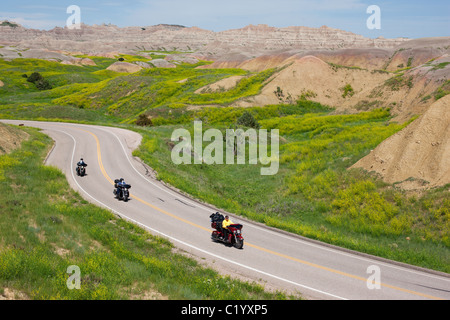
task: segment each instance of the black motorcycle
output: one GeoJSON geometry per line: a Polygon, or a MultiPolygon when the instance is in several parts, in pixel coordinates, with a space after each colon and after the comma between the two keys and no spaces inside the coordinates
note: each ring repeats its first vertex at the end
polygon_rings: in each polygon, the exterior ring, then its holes
{"type": "Polygon", "coordinates": [[[86,174],[86,166],[88,165],[77,165],[76,170],[77,175],[80,176],[85,176],[86,174]]]}
{"type": "Polygon", "coordinates": [[[124,183],[120,183],[122,182],[118,179],[117,179],[113,182],[115,182],[114,186],[115,188],[113,192],[116,197],[118,200],[122,200],[126,203],[129,199],[130,193],[129,195],[129,190],[131,187],[131,185],[124,183]]]}

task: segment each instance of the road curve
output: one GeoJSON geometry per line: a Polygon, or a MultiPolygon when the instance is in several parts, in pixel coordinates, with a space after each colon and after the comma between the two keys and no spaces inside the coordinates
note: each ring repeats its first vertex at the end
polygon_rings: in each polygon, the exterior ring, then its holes
{"type": "Polygon", "coordinates": [[[273,229],[232,216],[232,221],[243,223],[244,249],[240,250],[210,241],[211,230],[209,216],[215,210],[168,188],[151,177],[146,166],[130,154],[139,144],[142,138],[139,134],[119,128],[63,123],[10,120],[0,120],[5,123],[18,124],[40,128],[56,142],[45,163],[60,168],[66,176],[70,185],[89,201],[105,208],[145,228],[150,232],[167,238],[178,247],[227,273],[257,281],[263,281],[267,287],[300,292],[307,298],[315,299],[370,300],[450,300],[450,275],[413,267],[333,247],[273,229]],[[130,202],[125,203],[113,198],[113,179],[124,178],[126,182],[132,185],[130,202]],[[74,172],[75,164],[82,156],[88,164],[86,177],[77,177],[74,172]],[[373,279],[380,282],[373,283],[373,279]]]}

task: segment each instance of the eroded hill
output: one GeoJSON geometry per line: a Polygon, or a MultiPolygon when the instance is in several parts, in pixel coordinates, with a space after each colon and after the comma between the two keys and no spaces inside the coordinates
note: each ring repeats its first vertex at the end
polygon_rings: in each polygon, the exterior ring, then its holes
{"type": "Polygon", "coordinates": [[[7,125],[0,123],[0,155],[4,154],[9,153],[15,149],[19,148],[22,141],[28,139],[28,134],[23,131],[7,125]]]}
{"type": "Polygon", "coordinates": [[[367,156],[357,162],[352,167],[358,167],[378,173],[386,182],[393,183],[398,182],[400,187],[407,189],[416,189],[429,188],[450,184],[450,96],[447,95],[431,105],[425,113],[404,129],[385,140],[367,156]]]}

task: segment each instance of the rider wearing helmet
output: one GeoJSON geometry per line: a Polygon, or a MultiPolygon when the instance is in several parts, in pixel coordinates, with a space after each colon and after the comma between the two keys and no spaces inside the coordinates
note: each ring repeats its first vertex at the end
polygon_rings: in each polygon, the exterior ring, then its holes
{"type": "Polygon", "coordinates": [[[78,163],[77,162],[77,166],[76,170],[78,175],[80,175],[80,168],[82,167],[86,167],[87,165],[84,161],[82,157],[78,163]]]}
{"type": "Polygon", "coordinates": [[[225,240],[228,241],[228,235],[229,233],[228,226],[234,223],[230,220],[228,215],[226,215],[224,221],[223,219],[222,225],[224,237],[225,240]]]}
{"type": "Polygon", "coordinates": [[[116,180],[117,181],[116,186],[116,194],[119,195],[120,193],[120,191],[124,184],[124,179],[122,178],[121,177],[118,181],[116,180]]]}
{"type": "Polygon", "coordinates": [[[82,157],[79,162],[78,161],[77,166],[82,166],[86,167],[87,165],[84,161],[82,157]]]}

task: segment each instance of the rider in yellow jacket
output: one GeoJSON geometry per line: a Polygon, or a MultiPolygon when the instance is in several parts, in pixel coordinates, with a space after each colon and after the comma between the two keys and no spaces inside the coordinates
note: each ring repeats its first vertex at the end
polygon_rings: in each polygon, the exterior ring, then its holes
{"type": "Polygon", "coordinates": [[[224,232],[224,239],[228,241],[228,232],[229,234],[228,227],[230,225],[234,223],[229,219],[228,215],[226,215],[225,218],[222,223],[222,227],[224,232]]]}

